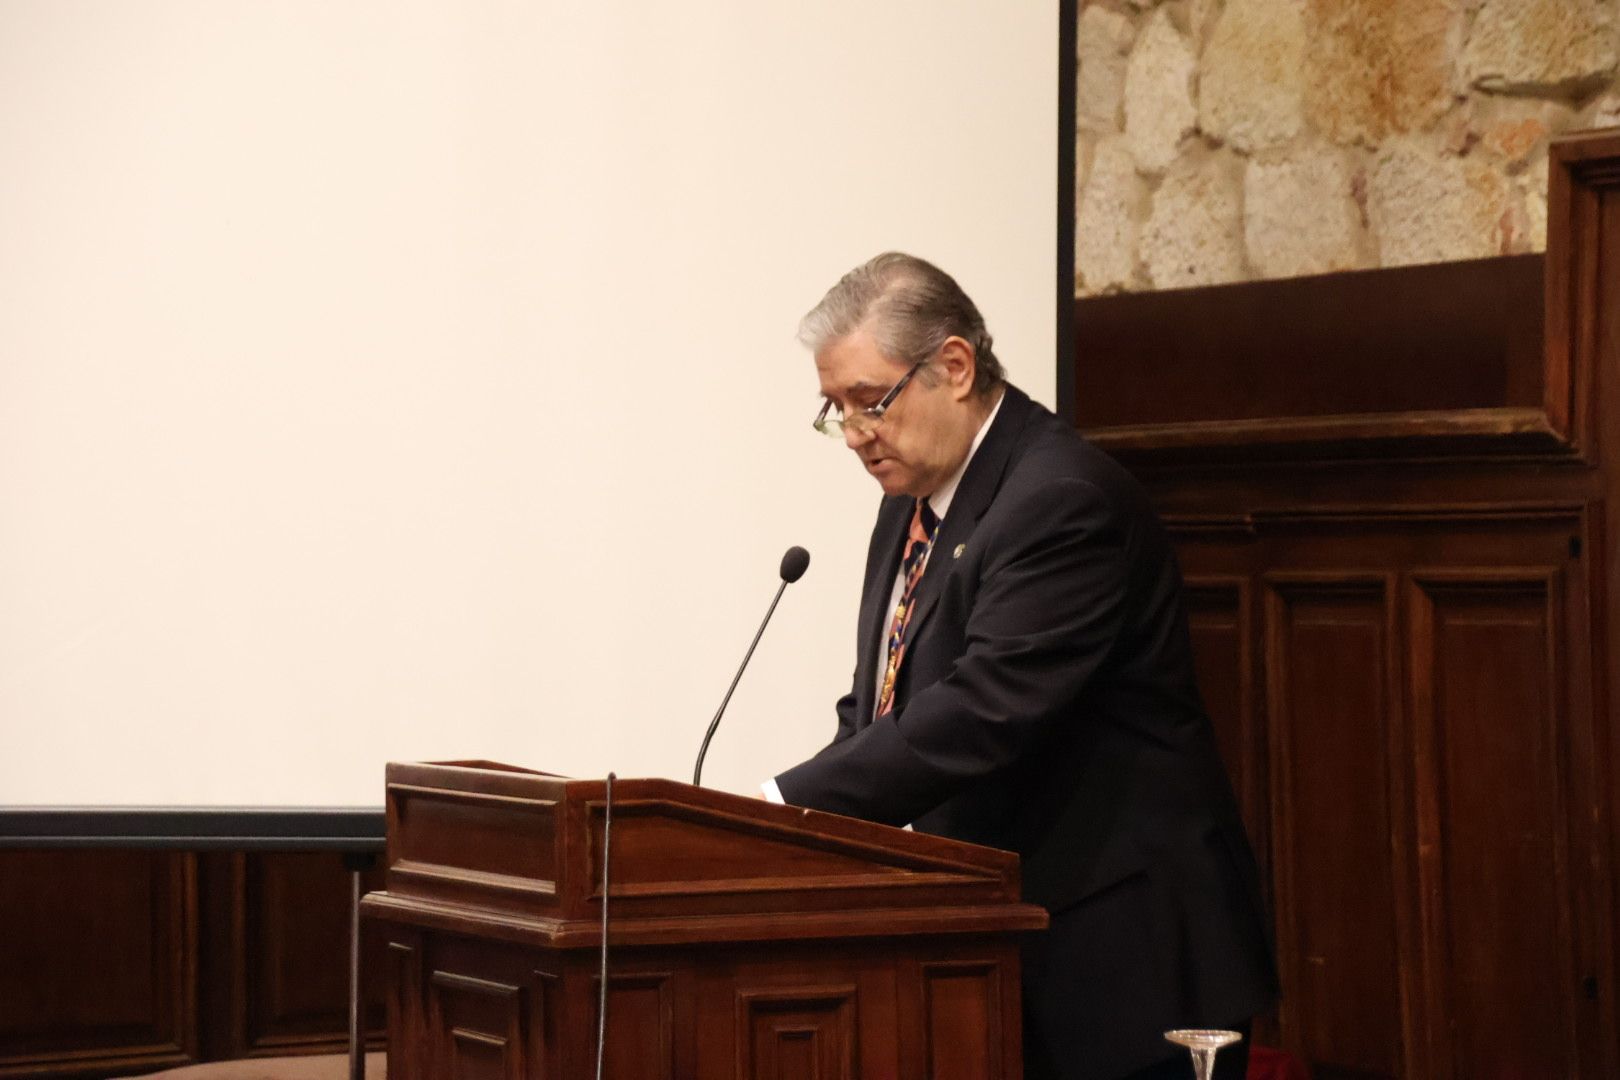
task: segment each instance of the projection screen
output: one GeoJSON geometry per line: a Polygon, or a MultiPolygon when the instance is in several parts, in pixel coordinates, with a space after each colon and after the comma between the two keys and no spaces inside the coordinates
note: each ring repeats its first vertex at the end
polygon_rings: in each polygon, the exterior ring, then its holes
{"type": "Polygon", "coordinates": [[[782,550],[799,543],[813,554],[808,574],[788,591],[730,707],[704,771],[709,784],[745,793],[831,737],[834,700],[849,687],[861,566],[879,491],[844,448],[813,433],[815,373],[794,336],[798,319],[847,268],[884,249],[912,250],[953,272],[984,310],[1013,380],[1050,405],[1054,395],[1058,0],[836,0],[792,5],[730,0],[678,5],[497,0],[146,0],[0,0],[0,498],[0,804],[47,806],[377,806],[385,761],[488,758],[575,776],[689,776],[696,746],[775,588],[782,550]]]}

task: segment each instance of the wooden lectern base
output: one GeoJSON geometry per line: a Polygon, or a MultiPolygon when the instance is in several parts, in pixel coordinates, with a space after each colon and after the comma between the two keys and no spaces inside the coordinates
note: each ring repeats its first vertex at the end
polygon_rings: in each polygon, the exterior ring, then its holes
{"type": "MultiPolygon", "coordinates": [[[[655,779],[615,783],[611,847],[608,1009],[605,1075],[616,1080],[850,1078],[1018,1080],[1021,1070],[1018,935],[1045,926],[1045,912],[1019,901],[1017,858],[1007,853],[655,779]]],[[[389,1072],[392,1079],[473,1078],[589,1080],[595,1069],[603,785],[472,763],[388,767],[388,889],[365,898],[363,915],[388,944],[389,1072]]]]}

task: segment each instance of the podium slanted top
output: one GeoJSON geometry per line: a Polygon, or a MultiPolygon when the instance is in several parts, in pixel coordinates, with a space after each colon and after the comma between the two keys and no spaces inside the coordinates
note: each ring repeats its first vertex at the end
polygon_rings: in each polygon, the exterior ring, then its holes
{"type": "MultiPolygon", "coordinates": [[[[1018,859],[1011,853],[661,779],[624,779],[613,784],[609,887],[612,941],[630,943],[779,939],[788,924],[795,939],[1040,929],[1046,912],[1020,901],[1018,859]]],[[[537,940],[552,947],[590,947],[599,940],[606,781],[564,778],[487,761],[388,765],[387,773],[387,891],[367,897],[367,909],[441,921],[448,930],[466,913],[475,913],[484,933],[494,921],[514,940],[537,940]]]]}

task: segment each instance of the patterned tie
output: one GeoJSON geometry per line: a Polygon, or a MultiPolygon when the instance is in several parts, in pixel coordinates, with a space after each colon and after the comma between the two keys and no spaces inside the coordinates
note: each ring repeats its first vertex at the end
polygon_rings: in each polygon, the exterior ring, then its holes
{"type": "Polygon", "coordinates": [[[876,715],[882,716],[892,712],[897,675],[905,652],[904,636],[913,608],[913,594],[926,566],[928,554],[937,535],[940,522],[925,498],[917,501],[912,518],[903,556],[905,579],[902,595],[892,617],[888,635],[887,660],[876,715]]]}

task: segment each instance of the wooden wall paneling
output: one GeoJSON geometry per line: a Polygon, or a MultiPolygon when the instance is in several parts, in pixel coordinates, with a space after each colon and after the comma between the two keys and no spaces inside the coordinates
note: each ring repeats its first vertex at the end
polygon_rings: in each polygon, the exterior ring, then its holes
{"type": "Polygon", "coordinates": [[[1571,534],[1573,567],[1568,571],[1565,610],[1569,653],[1566,658],[1571,724],[1567,761],[1585,763],[1577,773],[1570,820],[1572,853],[1578,880],[1586,881],[1574,897],[1578,940],[1585,950],[1581,995],[1584,1003],[1583,1018],[1592,1028],[1582,1047],[1593,1056],[1582,1061],[1582,1076],[1620,1076],[1620,1019],[1617,1015],[1620,981],[1616,941],[1615,860],[1610,845],[1615,842],[1615,816],[1620,807],[1611,797],[1611,760],[1608,740],[1618,733],[1604,652],[1617,646],[1608,622],[1604,499],[1588,506],[1581,529],[1571,534]]]}
{"type": "MultiPolygon", "coordinates": [[[[1294,987],[1321,921],[1297,887],[1300,879],[1327,890],[1333,870],[1297,863],[1298,837],[1340,845],[1342,825],[1310,822],[1298,795],[1313,756],[1335,761],[1347,784],[1389,785],[1390,866],[1402,1031],[1386,1045],[1398,1076],[1615,1076],[1611,994],[1613,963],[1605,767],[1600,680],[1593,680],[1596,603],[1604,593],[1603,506],[1567,501],[1276,507],[1248,516],[1251,533],[1170,517],[1193,594],[1202,583],[1239,577],[1242,566],[1287,568],[1263,572],[1265,721],[1273,739],[1276,905],[1287,988],[1285,1042],[1306,1054],[1318,1076],[1367,1075],[1342,1057],[1322,1056],[1343,1016],[1302,996],[1294,987]],[[1299,705],[1297,664],[1336,650],[1299,642],[1296,615],[1360,580],[1383,593],[1398,579],[1382,662],[1404,675],[1395,687],[1382,680],[1389,705],[1366,705],[1389,720],[1385,778],[1368,775],[1367,756],[1301,753],[1294,728],[1336,723],[1299,705]],[[1444,669],[1466,686],[1506,678],[1519,694],[1485,692],[1491,711],[1462,705],[1468,738],[1437,743],[1433,689],[1435,596],[1448,602],[1439,611],[1465,626],[1478,598],[1514,598],[1506,615],[1485,620],[1482,638],[1452,635],[1444,669]],[[1515,758],[1474,733],[1479,724],[1495,737],[1523,743],[1540,726],[1551,734],[1558,799],[1521,784],[1489,824],[1449,803],[1463,790],[1476,800],[1489,800],[1487,777],[1515,758]],[[1528,834],[1557,839],[1563,877],[1515,868],[1528,834]],[[1511,1025],[1500,1040],[1492,1015],[1503,1010],[1561,1035],[1533,1039],[1511,1025]],[[1459,851],[1452,852],[1443,822],[1456,815],[1471,821],[1459,851]],[[1537,927],[1516,949],[1499,947],[1524,925],[1537,927]],[[1469,949],[1469,964],[1455,964],[1453,949],[1469,949]],[[1462,931],[1471,921],[1492,930],[1490,934],[1462,931]],[[1526,967],[1537,976],[1518,980],[1512,973],[1526,967]],[[1511,646],[1514,664],[1493,654],[1511,646]],[[1545,688],[1527,704],[1522,694],[1538,686],[1545,688]],[[1444,745],[1453,759],[1436,758],[1435,745],[1444,745]],[[1533,620],[1517,609],[1533,599],[1533,620]],[[1514,873],[1533,882],[1520,889],[1514,873]]],[[[1345,902],[1338,919],[1359,928],[1376,947],[1388,937],[1389,912],[1345,902]]],[[[1230,585],[1205,604],[1219,614],[1204,621],[1226,634],[1232,625],[1230,585]]],[[[1338,660],[1347,671],[1365,671],[1369,660],[1345,650],[1338,660]]],[[[1225,667],[1232,647],[1223,640],[1217,651],[1225,667]]],[[[1372,632],[1371,610],[1361,621],[1372,632]]]]}
{"type": "MultiPolygon", "coordinates": [[[[1620,445],[1620,258],[1620,131],[1557,143],[1552,147],[1549,184],[1548,349],[1571,367],[1573,384],[1587,390],[1584,409],[1578,396],[1575,415],[1585,418],[1591,433],[1592,456],[1604,479],[1594,504],[1590,585],[1595,659],[1592,683],[1595,713],[1604,721],[1603,737],[1594,756],[1602,776],[1603,792],[1597,833],[1611,867],[1620,866],[1620,832],[1613,826],[1620,807],[1620,703],[1615,694],[1620,672],[1620,546],[1612,539],[1620,533],[1620,475],[1613,458],[1613,448],[1620,445]]],[[[1593,932],[1602,936],[1609,967],[1598,974],[1597,1004],[1603,1036],[1597,1043],[1603,1056],[1594,1075],[1620,1076],[1620,1021],[1615,1017],[1620,994],[1620,972],[1613,967],[1616,934],[1620,934],[1620,901],[1610,877],[1603,900],[1603,918],[1593,932]]]]}
{"type": "MultiPolygon", "coordinates": [[[[202,948],[201,959],[208,991],[199,1003],[205,1060],[346,1051],[347,1043],[350,879],[336,853],[279,853],[210,852],[200,855],[202,948]]],[[[385,1045],[386,1011],[383,974],[387,966],[386,943],[373,936],[362,937],[363,1022],[371,1048],[385,1045]]],[[[362,891],[382,887],[381,868],[362,874],[362,891]]]]}
{"type": "MultiPolygon", "coordinates": [[[[341,1051],[347,1044],[349,878],[337,854],[161,853],[87,849],[0,852],[0,923],[9,931],[0,940],[0,1075],[105,1076],[175,1064],[274,1054],[341,1051]]],[[[376,940],[365,951],[368,1021],[374,1046],[383,1042],[381,942],[376,940]]],[[[379,870],[367,877],[372,887],[382,882],[379,870]]]]}
{"type": "Polygon", "coordinates": [[[0,1076],[88,1076],[190,1063],[198,1054],[195,1020],[197,943],[196,858],[186,854],[43,850],[0,853],[0,1004],[0,1076]]]}
{"type": "Polygon", "coordinates": [[[1571,753],[1589,762],[1595,789],[1578,801],[1572,837],[1581,864],[1593,863],[1593,889],[1576,899],[1583,941],[1589,942],[1596,955],[1594,981],[1582,985],[1583,996],[1594,1005],[1597,1032],[1592,1041],[1598,1059],[1583,1071],[1583,1075],[1620,1077],[1620,906],[1620,891],[1614,878],[1620,865],[1620,837],[1616,824],[1620,809],[1615,777],[1620,758],[1620,725],[1614,691],[1620,676],[1620,642],[1616,638],[1616,594],[1611,584],[1612,545],[1607,538],[1614,503],[1600,498],[1590,506],[1583,539],[1584,584],[1569,606],[1572,617],[1583,618],[1590,640],[1575,659],[1586,666],[1585,677],[1572,670],[1572,708],[1590,718],[1590,724],[1577,729],[1571,753]]]}
{"type": "Polygon", "coordinates": [[[197,1010],[201,1061],[241,1057],[245,1043],[245,988],[241,970],[242,902],[242,853],[213,851],[198,853],[199,992],[197,1010]]]}
{"type": "MultiPolygon", "coordinates": [[[[1571,638],[1567,608],[1569,587],[1561,567],[1418,572],[1411,577],[1412,695],[1423,800],[1419,809],[1427,913],[1431,1010],[1451,1023],[1435,1033],[1449,1042],[1434,1055],[1434,1075],[1579,1075],[1599,1061],[1592,1042],[1598,1031],[1581,989],[1595,981],[1595,955],[1580,940],[1574,897],[1591,889],[1591,876],[1574,862],[1570,834],[1577,804],[1592,805],[1591,759],[1580,760],[1574,728],[1590,726],[1569,701],[1571,638]]],[[[1574,642],[1585,643],[1584,627],[1575,626],[1574,642]]]]}
{"type": "Polygon", "coordinates": [[[1081,425],[1101,447],[1149,461],[1191,465],[1220,461],[1356,459],[1409,451],[1427,455],[1531,454],[1563,459],[1579,451],[1547,409],[1548,387],[1542,352],[1542,255],[1091,298],[1076,302],[1077,364],[1075,411],[1081,425]]]}
{"type": "MultiPolygon", "coordinates": [[[[1265,646],[1262,638],[1264,589],[1258,573],[1266,566],[1253,519],[1247,515],[1170,513],[1163,518],[1183,562],[1189,625],[1199,688],[1215,731],[1222,758],[1237,797],[1259,870],[1261,888],[1268,915],[1277,911],[1272,863],[1272,788],[1266,695],[1265,646]]],[[[1252,1037],[1256,1042],[1274,1046],[1283,1044],[1278,1009],[1254,1018],[1252,1037]]]]}
{"type": "MultiPolygon", "coordinates": [[[[337,855],[330,853],[274,853],[236,856],[238,917],[236,925],[243,1038],[236,1049],[249,1056],[317,1051],[338,1052],[347,1046],[350,877],[337,855]]],[[[362,1021],[373,1043],[381,1041],[386,1020],[382,980],[364,973],[382,971],[385,943],[375,938],[363,938],[362,983],[365,997],[362,1021]]],[[[362,874],[362,891],[382,888],[384,871],[379,867],[362,874]]]]}
{"type": "Polygon", "coordinates": [[[1545,348],[1547,380],[1546,410],[1590,455],[1598,432],[1598,372],[1620,360],[1620,330],[1613,309],[1620,300],[1620,271],[1612,263],[1614,247],[1620,236],[1620,133],[1603,137],[1557,142],[1550,149],[1548,195],[1548,247],[1544,282],[1545,348]]]}
{"type": "Polygon", "coordinates": [[[1407,1073],[1405,999],[1400,959],[1398,807],[1393,805],[1390,759],[1399,735],[1394,669],[1394,584],[1389,576],[1356,571],[1266,575],[1267,710],[1273,741],[1273,860],[1279,923],[1279,959],[1284,989],[1281,1018],[1285,1039],[1304,1053],[1318,1075],[1395,1076],[1407,1073]]]}
{"type": "MultiPolygon", "coordinates": [[[[1537,257],[1076,302],[1077,415],[1142,478],[1171,528],[1189,583],[1201,673],[1227,757],[1232,756],[1231,592],[1199,591],[1201,580],[1254,577],[1263,606],[1256,713],[1270,751],[1267,805],[1286,1000],[1284,1040],[1310,1055],[1317,1075],[1620,1077],[1620,974],[1615,957],[1620,908],[1611,869],[1620,863],[1620,701],[1620,588],[1620,472],[1604,451],[1620,444],[1620,130],[1556,140],[1551,153],[1548,252],[1537,257]],[[1379,702],[1321,657],[1323,646],[1298,630],[1354,599],[1322,591],[1345,567],[1386,582],[1379,702]],[[1351,887],[1391,898],[1359,909],[1329,903],[1346,870],[1331,850],[1370,845],[1386,829],[1386,869],[1351,887]],[[1309,995],[1317,950],[1355,936],[1369,951],[1350,975],[1323,983],[1333,1009],[1309,995]],[[1340,777],[1318,775],[1344,738],[1345,699],[1381,711],[1383,759],[1363,732],[1339,754],[1340,777]],[[1330,801],[1382,790],[1387,822],[1326,817],[1330,801]],[[1346,1038],[1346,1017],[1375,1008],[1370,1046],[1346,1038]],[[1398,967],[1392,988],[1366,974],[1398,967]]],[[[1356,617],[1371,635],[1373,602],[1365,595],[1356,617]]]]}
{"type": "Polygon", "coordinates": [[[1257,651],[1254,646],[1253,590],[1248,577],[1230,574],[1196,574],[1186,577],[1188,617],[1199,688],[1216,734],[1221,756],[1238,798],[1263,873],[1268,869],[1267,754],[1263,718],[1259,715],[1254,688],[1257,651]]]}

